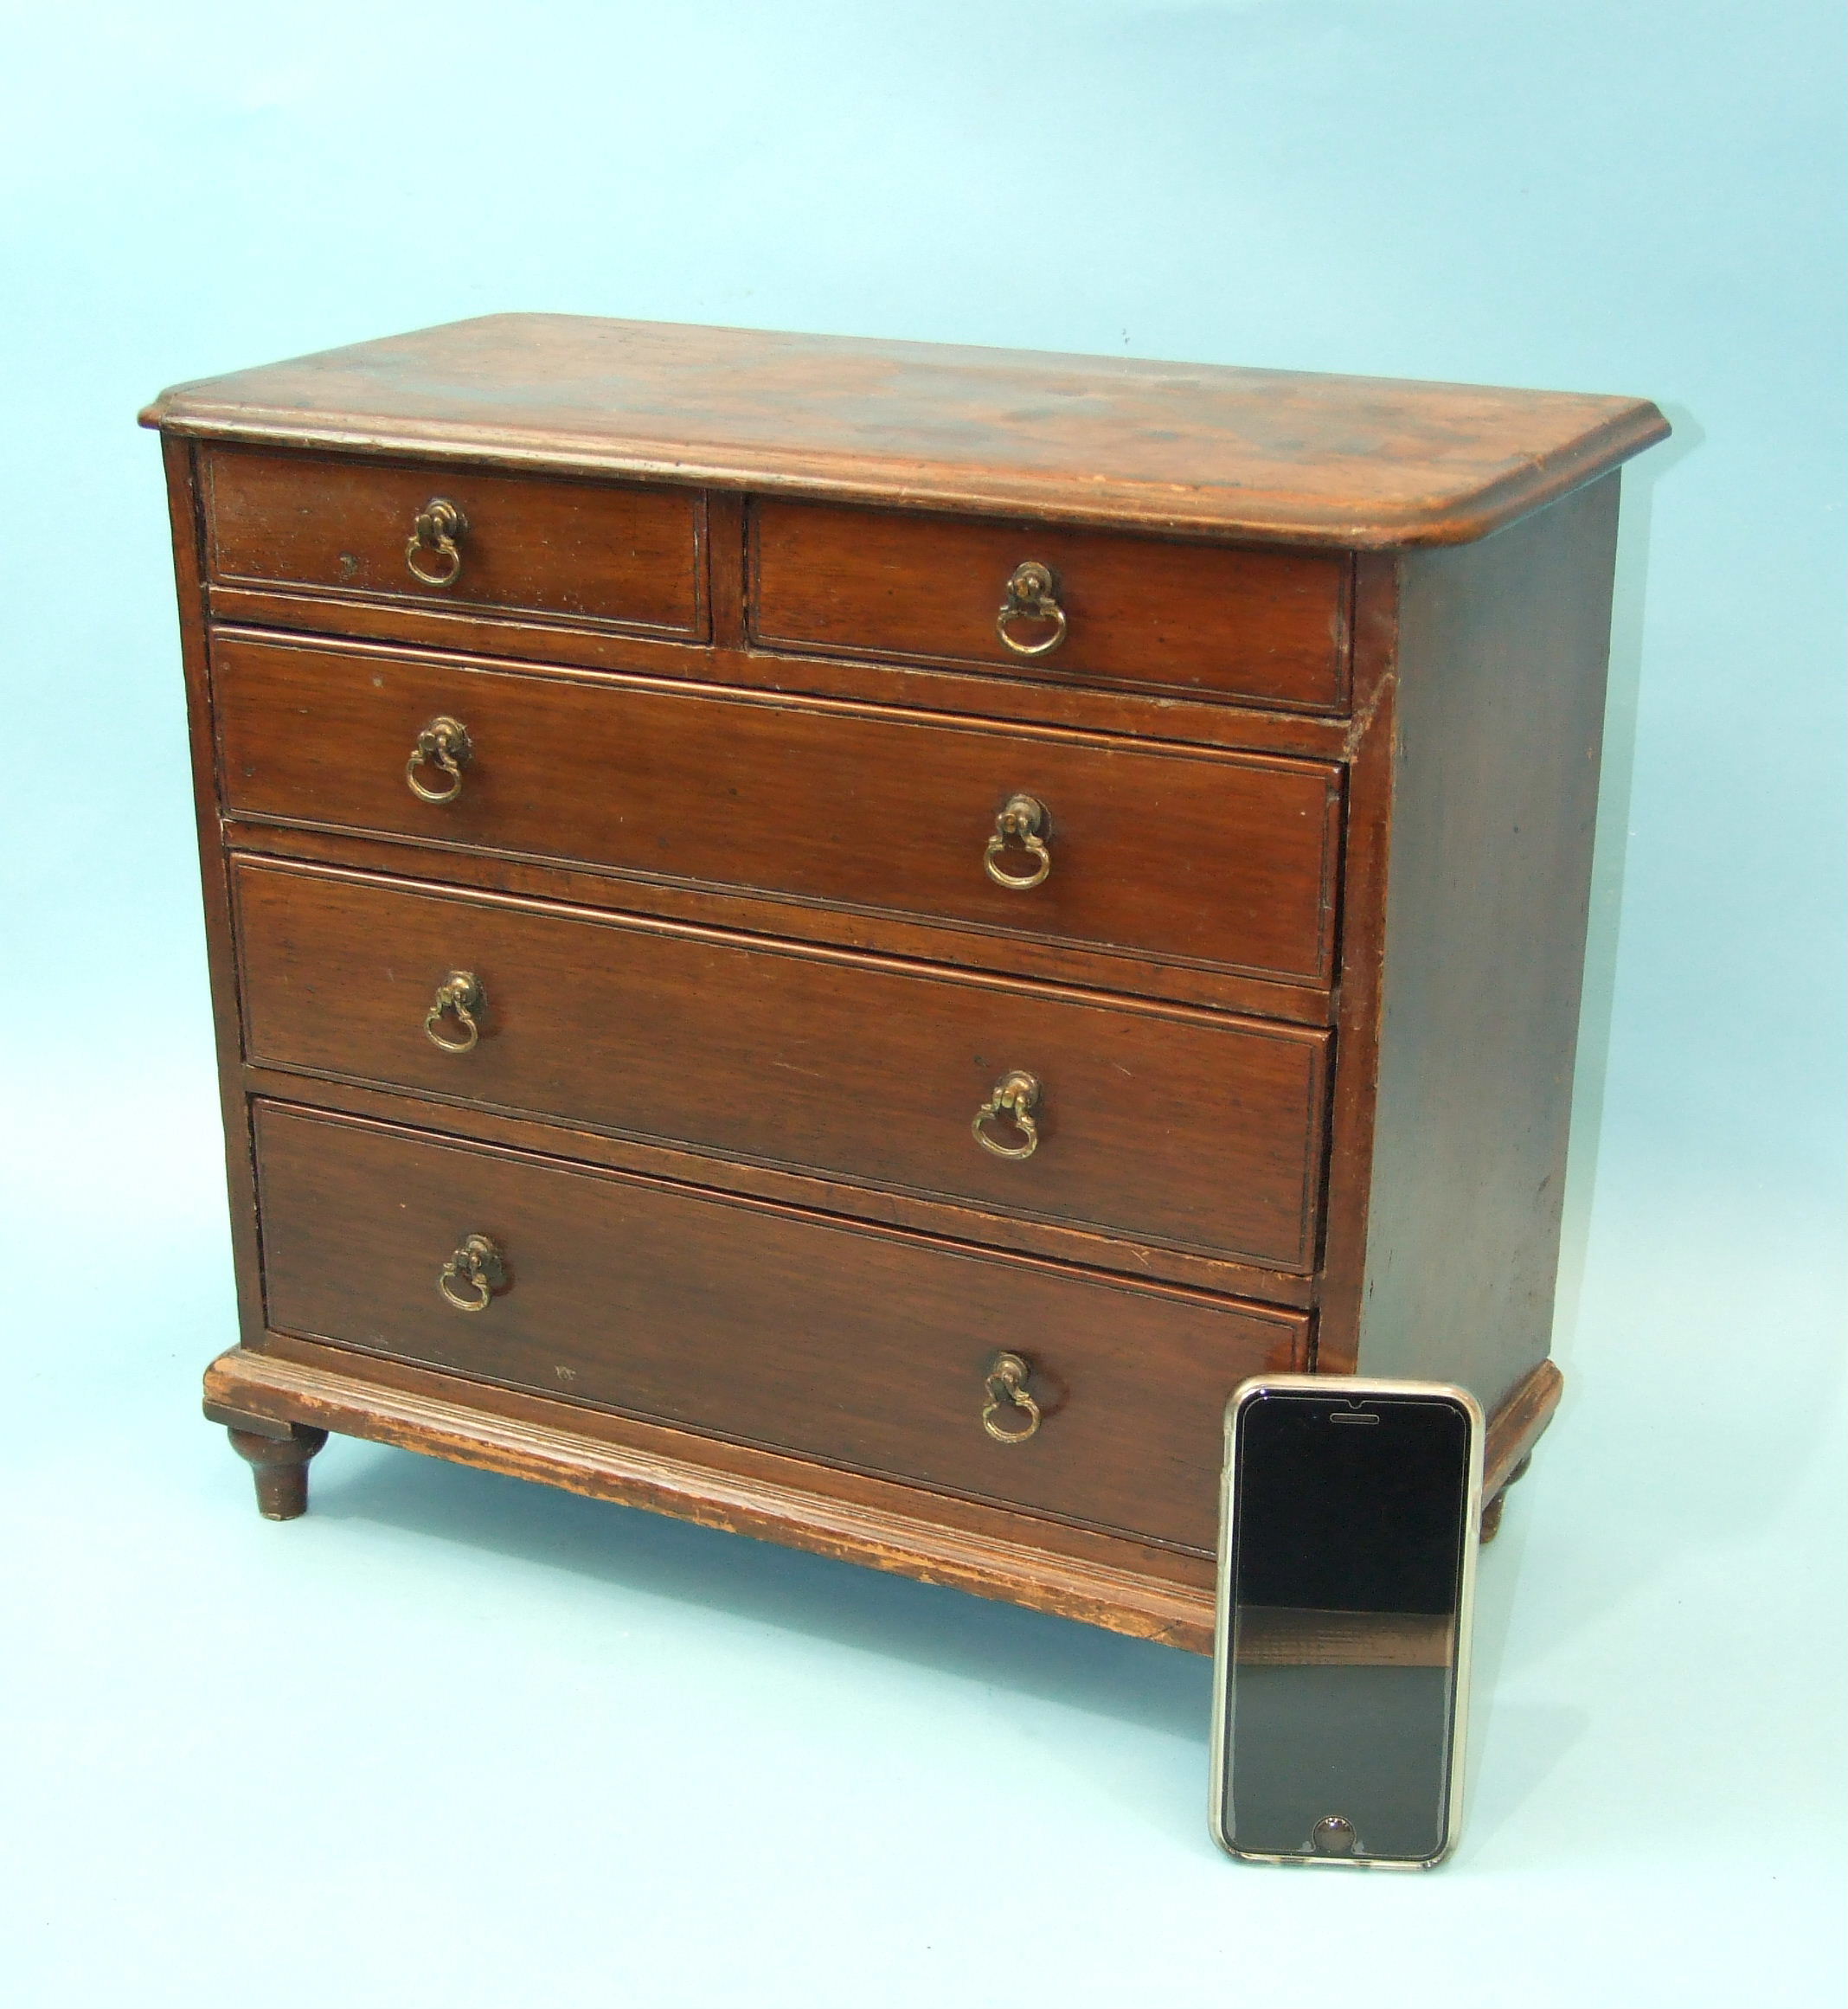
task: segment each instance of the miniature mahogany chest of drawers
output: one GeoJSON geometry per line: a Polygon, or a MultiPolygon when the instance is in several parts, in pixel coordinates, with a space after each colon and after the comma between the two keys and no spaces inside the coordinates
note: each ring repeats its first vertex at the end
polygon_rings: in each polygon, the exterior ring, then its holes
{"type": "Polygon", "coordinates": [[[1261,1370],[1418,1375],[1466,1383],[1489,1410],[1492,1512],[1557,1399],[1548,1351],[1596,792],[1619,465],[1667,430],[1643,401],[537,316],[484,318],[176,388],[157,401],[174,524],[243,1330],[205,1386],[275,1518],[303,1511],[307,1461],[330,1429],[383,1441],[1210,1650],[1222,1409],[1240,1380],[1261,1370]]]}

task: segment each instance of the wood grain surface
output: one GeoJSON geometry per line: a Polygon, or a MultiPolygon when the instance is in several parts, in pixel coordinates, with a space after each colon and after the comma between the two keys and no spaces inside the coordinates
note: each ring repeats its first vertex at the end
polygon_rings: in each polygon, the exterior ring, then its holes
{"type": "Polygon", "coordinates": [[[608,867],[574,866],[406,837],[385,838],[287,822],[230,818],[224,822],[224,842],[234,851],[332,864],[484,891],[509,893],[626,914],[650,915],[752,934],[1035,979],[1311,1025],[1331,1025],[1338,1002],[1329,990],[1145,954],[820,902],[799,896],[716,888],[622,872],[608,867]]]}
{"type": "MultiPolygon", "coordinates": [[[[215,583],[312,588],[349,601],[372,600],[520,613],[526,617],[698,639],[706,634],[699,496],[683,488],[513,476],[477,466],[381,464],[324,456],[220,447],[206,455],[202,492],[210,577],[215,583]],[[431,586],[413,574],[406,551],[418,513],[438,497],[457,504],[467,525],[454,539],[459,567],[452,584],[431,586]]],[[[425,571],[444,569],[427,555],[419,555],[425,571]]]]}
{"type": "MultiPolygon", "coordinates": [[[[209,1419],[278,1437],[327,1429],[803,1549],[1054,1613],[1206,1655],[1214,1651],[1215,1563],[1212,1558],[836,1467],[311,1341],[275,1334],[221,1356],[206,1371],[204,1407],[209,1419]]],[[[1558,1376],[1549,1362],[1490,1422],[1485,1486],[1526,1454],[1557,1400],[1558,1376]]]]}
{"type": "MultiPolygon", "coordinates": [[[[234,870],[248,1058],[256,1064],[380,1083],[664,1141],[1300,1270],[1312,1261],[1328,1035],[1313,1030],[1129,1004],[838,953],[782,949],[696,930],[503,898],[469,897],[345,874],[242,861],[234,870]],[[1016,1163],[982,1149],[971,1126],[998,1081],[1018,1068],[1042,1082],[1037,1151],[1016,1163]],[[472,1051],[444,1052],[426,1035],[426,1017],[449,972],[469,972],[486,993],[472,1051]]],[[[435,1029],[452,1041],[463,1036],[452,1016],[435,1029]]],[[[1004,1121],[992,1131],[1003,1144],[1022,1141],[1004,1121]]]]}
{"type": "Polygon", "coordinates": [[[196,836],[198,850],[220,1113],[223,1129],[228,1210],[240,1330],[247,1339],[261,1335],[263,1322],[258,1219],[253,1163],[242,1069],[242,1035],[227,855],[224,848],[212,705],[196,449],[183,438],[168,436],[161,440],[174,561],[196,836]]]}
{"type": "Polygon", "coordinates": [[[787,1541],[1207,1651],[1220,1406],[1258,1368],[1459,1380],[1491,1410],[1484,1535],[1560,1396],[1549,1360],[1598,754],[1619,464],[1667,432],[1646,401],[528,315],[488,317],[176,388],[143,415],[164,429],[244,1346],[211,1369],[208,1402],[256,1462],[269,1508],[300,1511],[310,1441],[337,1428],[787,1541]],[[1053,568],[1065,639],[1039,659],[1009,651],[994,629],[1007,576],[1027,558],[1053,568]],[[1017,793],[1045,805],[1049,878],[1011,892],[982,870],[997,816],[1017,793]],[[1015,1163],[983,1152],[970,1120],[1013,1069],[1038,1077],[1037,1149],[1015,1163]],[[472,751],[454,802],[414,800],[404,763],[437,716],[463,720],[472,751]],[[1002,1349],[1023,1356],[1043,1426],[1012,1447],[982,1431],[984,1379],[1002,1349]],[[436,496],[466,515],[452,585],[414,580],[405,543],[436,496]],[[468,1233],[491,1236],[506,1261],[480,1313],[445,1305],[437,1274],[468,1233]],[[479,983],[478,1044],[447,1054],[426,1036],[440,984],[465,970],[479,983]]]}
{"type": "Polygon", "coordinates": [[[1081,680],[1308,709],[1337,709],[1345,696],[1350,558],[1340,554],[1203,545],[1016,522],[974,521],[770,499],[750,507],[751,639],[770,647],[989,665],[1005,673],[1061,682],[1081,680]],[[1030,658],[1007,646],[997,622],[1015,568],[1028,560],[1049,566],[1068,626],[1060,639],[1048,624],[1011,622],[1007,631],[1028,645],[1056,639],[1054,652],[1030,658]]]}
{"type": "MultiPolygon", "coordinates": [[[[690,884],[753,890],[1325,986],[1332,969],[1341,774],[1332,764],[1204,756],[1105,739],[896,719],[862,709],[744,699],[589,677],[519,675],[450,660],[218,637],[213,645],[214,685],[226,803],[236,814],[594,865],[690,884]],[[984,857],[1004,805],[1023,791],[1045,806],[1052,869],[1043,884],[1019,892],[992,883],[984,857]],[[424,725],[440,715],[462,721],[473,752],[455,800],[428,805],[406,785],[406,762],[424,725]]],[[[1033,863],[1013,844],[1001,868],[1023,876],[1033,863]]]]}
{"type": "Polygon", "coordinates": [[[489,316],[173,388],[146,409],[143,421],[199,437],[402,453],[989,513],[1352,549],[1469,542],[1582,484],[1667,433],[1665,420],[1646,400],[548,315],[489,316]]]}
{"type": "Polygon", "coordinates": [[[1483,1495],[1487,1502],[1512,1481],[1553,1420],[1563,1392],[1563,1376],[1551,1359],[1543,1359],[1518,1383],[1490,1415],[1485,1445],[1483,1495]]]}
{"type": "Polygon", "coordinates": [[[1240,1379],[1305,1358],[1307,1320],[1298,1315],[1129,1285],[1020,1258],[1003,1258],[544,1160],[260,1104],[256,1115],[268,1318],[276,1329],[590,1402],[1205,1552],[1215,1544],[1222,1410],[1240,1379]],[[1002,1350],[1023,1358],[1044,1421],[1026,1442],[999,1444],[982,1428],[985,1375],[1002,1350]],[[467,1234],[486,1235],[505,1255],[505,1281],[478,1315],[452,1310],[437,1289],[440,1267],[467,1234]]]}
{"type": "Polygon", "coordinates": [[[1492,1409],[1549,1353],[1552,1330],[1597,796],[1618,496],[1614,478],[1578,493],[1479,547],[1405,559],[1399,593],[1396,749],[1376,1053],[1377,1084],[1357,1353],[1361,1372],[1460,1381],[1492,1409]]]}
{"type": "Polygon", "coordinates": [[[517,1116],[433,1094],[388,1088],[317,1075],[307,1087],[301,1074],[257,1065],[243,1069],[245,1091],[256,1098],[293,1102],[307,1097],[319,1108],[421,1129],[465,1134],[470,1139],[683,1184],[713,1186],[819,1212],[979,1245],[1269,1304],[1311,1310],[1316,1305],[1319,1279],[1315,1272],[1287,1272],[1066,1223],[1003,1215],[982,1205],[748,1161],[587,1127],[581,1121],[517,1116]]]}
{"type": "Polygon", "coordinates": [[[1023,1605],[1205,1654],[1212,1651],[1215,1563],[1208,1557],[654,1423],[276,1334],[258,1348],[234,1348],[210,1364],[205,1381],[207,1415],[286,1435],[296,1415],[339,1433],[625,1505],[1023,1605]]]}
{"type": "MultiPolygon", "coordinates": [[[[381,598],[362,600],[285,588],[218,584],[209,587],[208,606],[216,632],[347,639],[555,669],[594,671],[775,696],[812,696],[934,716],[1078,730],[1250,753],[1340,760],[1351,727],[1341,714],[1293,710],[1216,696],[1197,698],[1129,685],[1008,675],[994,665],[930,664],[898,657],[863,658],[744,645],[741,626],[731,639],[708,644],[381,598]]],[[[708,496],[711,574],[716,582],[727,555],[720,520],[723,494],[708,496]]],[[[741,569],[741,542],[732,550],[741,569]]]]}

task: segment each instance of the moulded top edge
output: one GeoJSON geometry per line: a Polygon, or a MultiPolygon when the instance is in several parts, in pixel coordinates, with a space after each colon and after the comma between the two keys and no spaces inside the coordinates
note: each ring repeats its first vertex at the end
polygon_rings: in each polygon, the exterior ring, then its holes
{"type": "Polygon", "coordinates": [[[1192,536],[1367,549],[1470,542],[1592,479],[1667,435],[1668,423],[1647,400],[546,315],[500,315],[357,345],[169,389],[142,414],[143,423],[188,436],[364,453],[395,453],[962,511],[1023,515],[1192,536]]]}

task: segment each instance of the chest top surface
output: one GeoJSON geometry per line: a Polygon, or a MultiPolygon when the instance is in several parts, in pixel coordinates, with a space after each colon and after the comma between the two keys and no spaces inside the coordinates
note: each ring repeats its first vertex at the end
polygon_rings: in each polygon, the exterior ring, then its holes
{"type": "Polygon", "coordinates": [[[1210,537],[1364,549],[1467,543],[1585,483],[1665,436],[1669,427],[1647,400],[541,314],[488,316],[172,388],[143,414],[144,422],[187,436],[380,453],[401,453],[965,511],[1012,512],[1210,537]]]}

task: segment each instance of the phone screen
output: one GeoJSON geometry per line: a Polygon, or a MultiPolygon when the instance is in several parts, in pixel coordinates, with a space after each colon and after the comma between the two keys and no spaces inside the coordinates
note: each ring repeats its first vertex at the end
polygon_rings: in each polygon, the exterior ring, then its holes
{"type": "Polygon", "coordinates": [[[1231,1448],[1226,1578],[1232,1602],[1225,1667],[1222,1839],[1242,1853],[1420,1862],[1441,1857],[1448,1841],[1461,1611],[1470,1541],[1471,1415],[1451,1396],[1334,1395],[1267,1390],[1238,1406],[1231,1448]]]}

